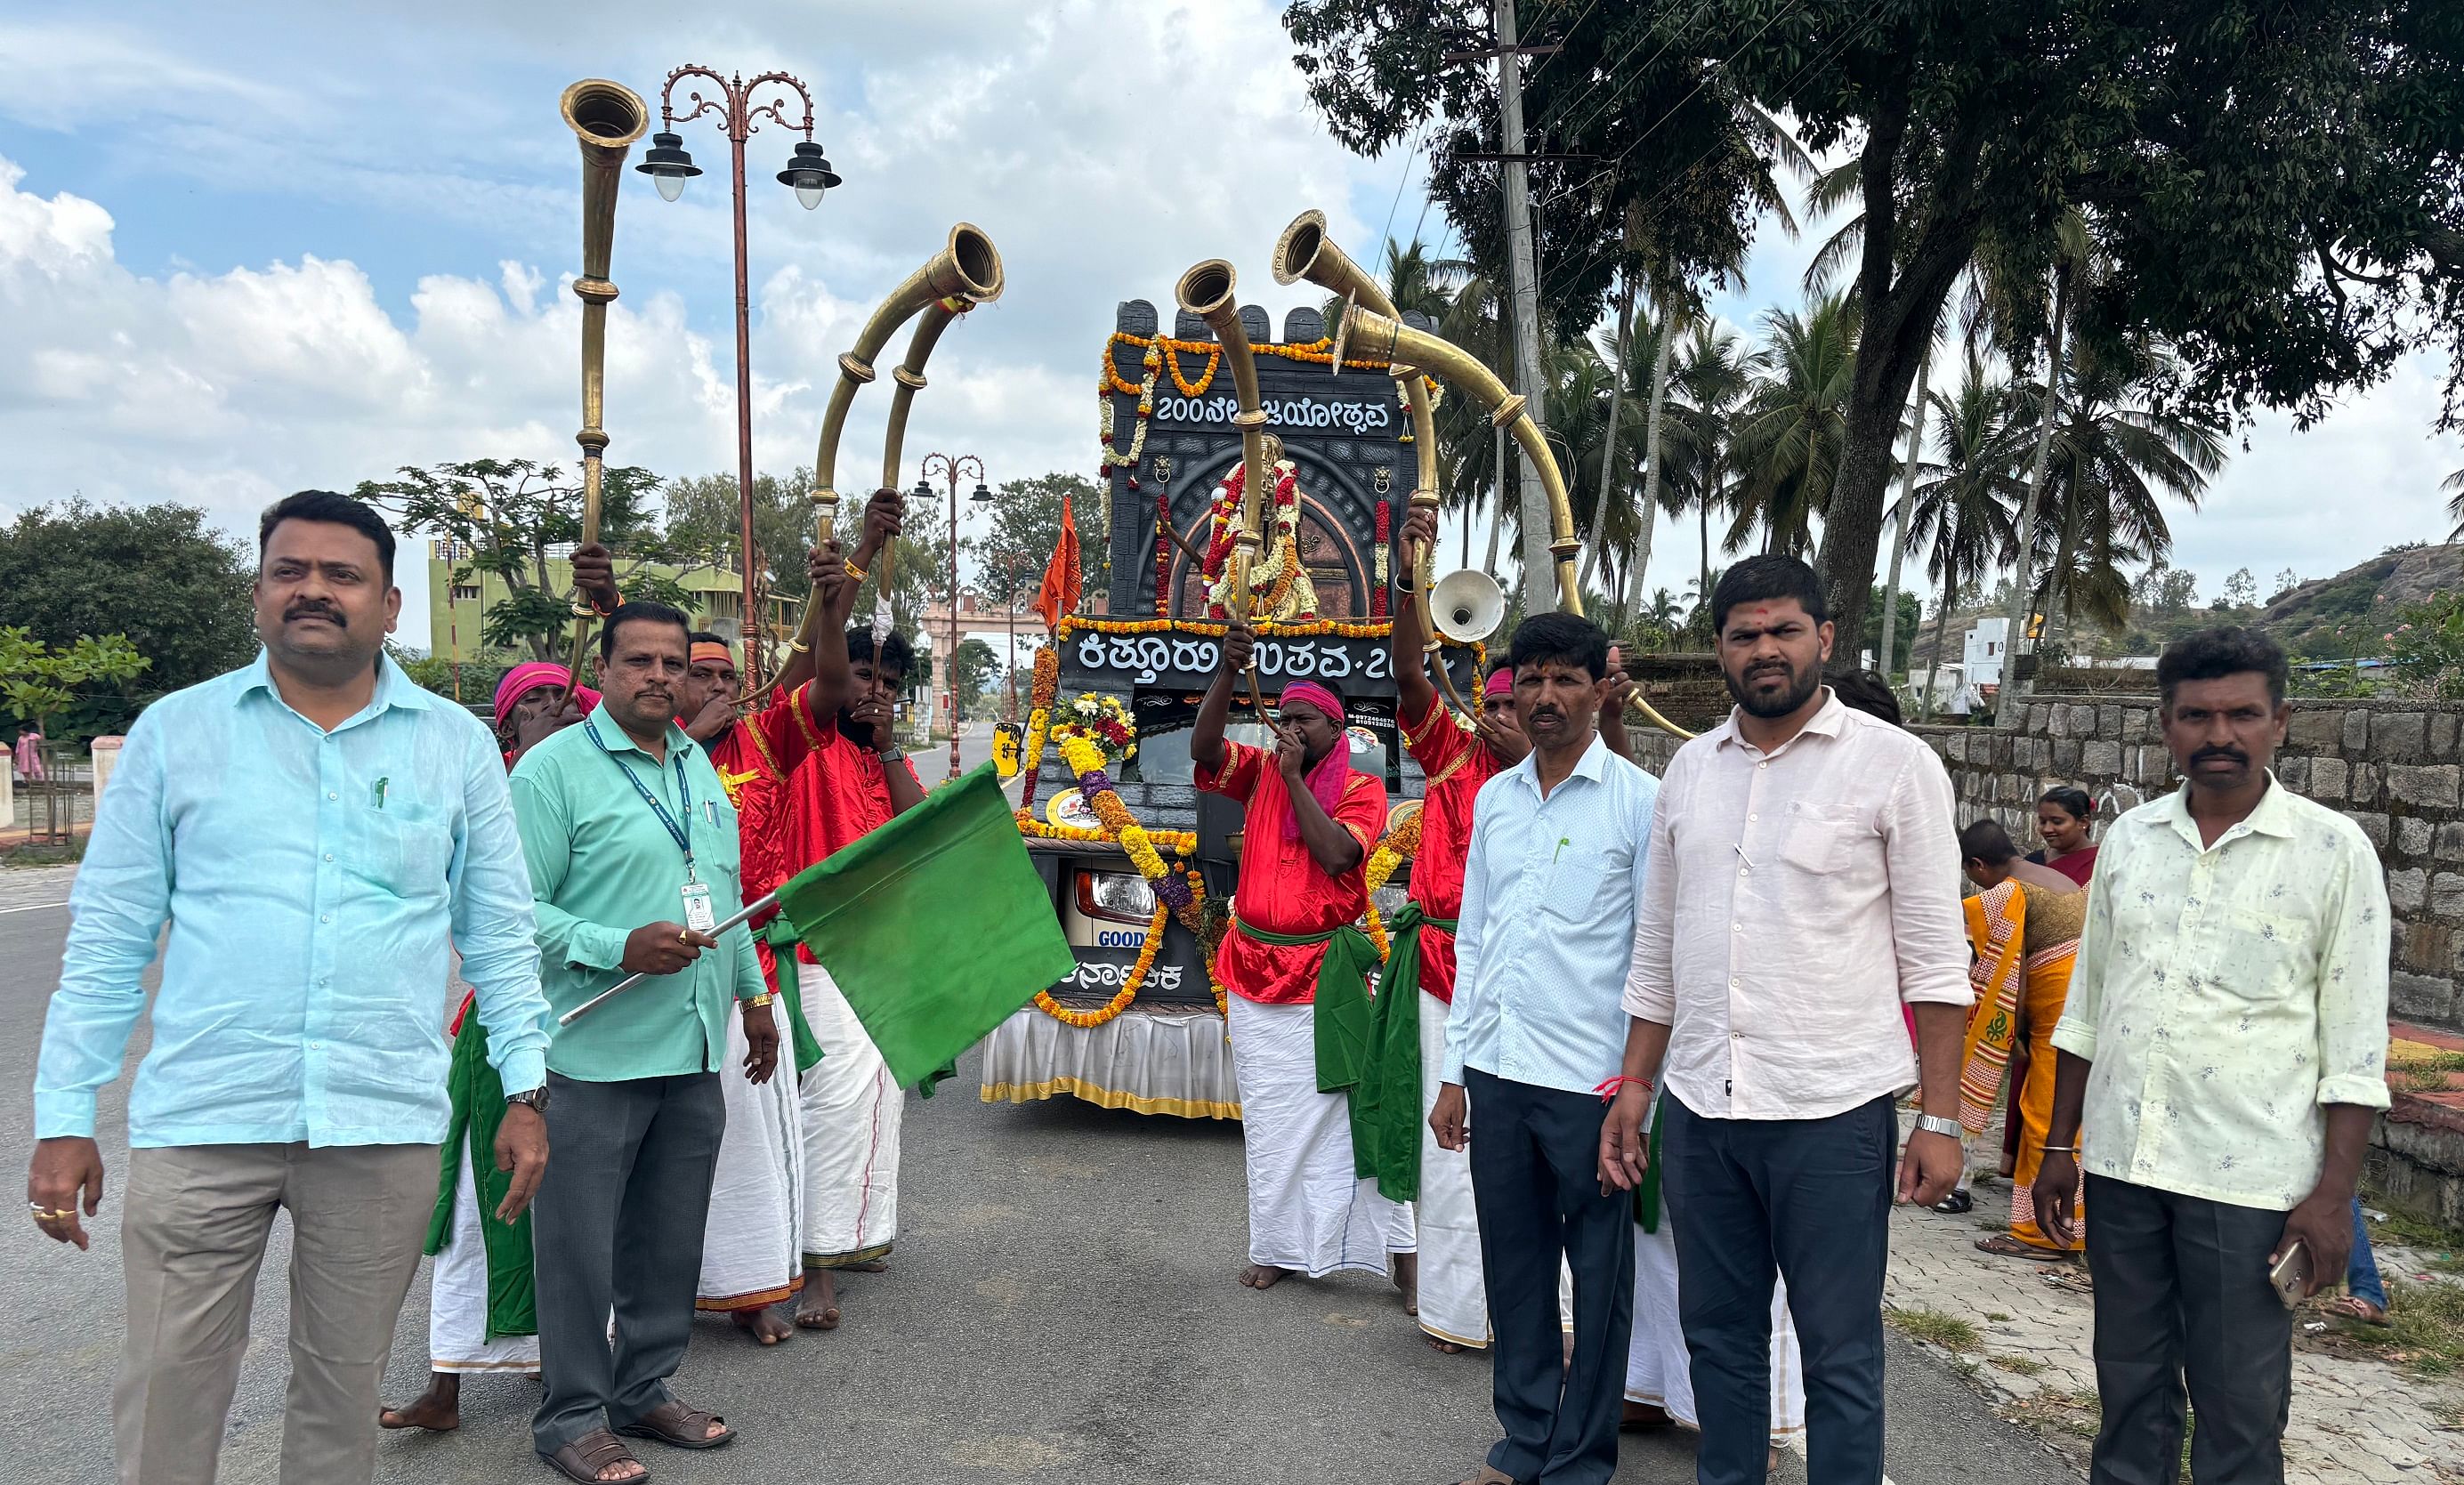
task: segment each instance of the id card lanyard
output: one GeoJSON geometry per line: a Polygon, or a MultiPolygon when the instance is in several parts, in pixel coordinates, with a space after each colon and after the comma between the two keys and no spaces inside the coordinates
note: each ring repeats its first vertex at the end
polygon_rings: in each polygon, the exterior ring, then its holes
{"type": "Polygon", "coordinates": [[[690,822],[693,812],[682,754],[672,756],[679,800],[683,813],[682,823],[630,768],[608,750],[590,718],[583,722],[593,741],[644,799],[682,852],[688,878],[681,890],[686,927],[692,931],[704,934],[712,933],[716,922],[709,886],[699,882],[691,839],[690,822]]]}

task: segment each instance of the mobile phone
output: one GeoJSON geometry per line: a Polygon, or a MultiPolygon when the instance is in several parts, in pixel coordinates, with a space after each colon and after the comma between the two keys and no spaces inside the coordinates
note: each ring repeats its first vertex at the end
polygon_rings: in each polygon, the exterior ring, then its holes
{"type": "Polygon", "coordinates": [[[2269,1280],[2287,1310],[2295,1309],[2309,1291],[2313,1265],[2304,1242],[2297,1239],[2270,1268],[2269,1280]]]}

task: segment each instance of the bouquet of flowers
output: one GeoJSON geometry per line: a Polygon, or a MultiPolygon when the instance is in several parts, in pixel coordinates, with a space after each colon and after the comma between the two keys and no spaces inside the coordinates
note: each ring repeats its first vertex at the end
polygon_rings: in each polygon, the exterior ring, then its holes
{"type": "Polygon", "coordinates": [[[1136,750],[1134,722],[1119,698],[1089,692],[1065,705],[1056,707],[1050,735],[1056,745],[1074,739],[1082,739],[1100,750],[1106,769],[1114,768],[1134,755],[1136,750]]]}

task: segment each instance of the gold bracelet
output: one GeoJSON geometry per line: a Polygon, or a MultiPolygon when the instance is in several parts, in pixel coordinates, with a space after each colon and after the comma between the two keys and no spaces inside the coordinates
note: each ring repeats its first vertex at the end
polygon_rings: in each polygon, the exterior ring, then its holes
{"type": "Polygon", "coordinates": [[[852,560],[848,559],[844,562],[845,571],[849,578],[859,582],[865,580],[869,575],[867,570],[856,565],[852,560]]]}
{"type": "Polygon", "coordinates": [[[773,1003],[774,997],[772,994],[765,992],[743,1001],[742,1005],[748,1009],[766,1008],[773,1003]]]}
{"type": "Polygon", "coordinates": [[[809,653],[809,646],[798,640],[791,639],[789,646],[792,653],[804,654],[809,653]]]}

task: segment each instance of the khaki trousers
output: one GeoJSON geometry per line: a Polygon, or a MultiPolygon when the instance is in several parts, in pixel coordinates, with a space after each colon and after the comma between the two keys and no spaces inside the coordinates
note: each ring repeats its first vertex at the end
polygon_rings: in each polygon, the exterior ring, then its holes
{"type": "Polygon", "coordinates": [[[121,1226],[128,1324],[114,1408],[121,1485],[210,1485],[246,1346],[256,1279],[276,1209],[291,1212],[289,1376],[279,1478],[283,1485],[351,1485],[373,1476],[379,1386],[403,1299],[418,1263],[436,1191],[437,1146],[310,1147],[259,1144],[132,1149],[121,1226]]]}

